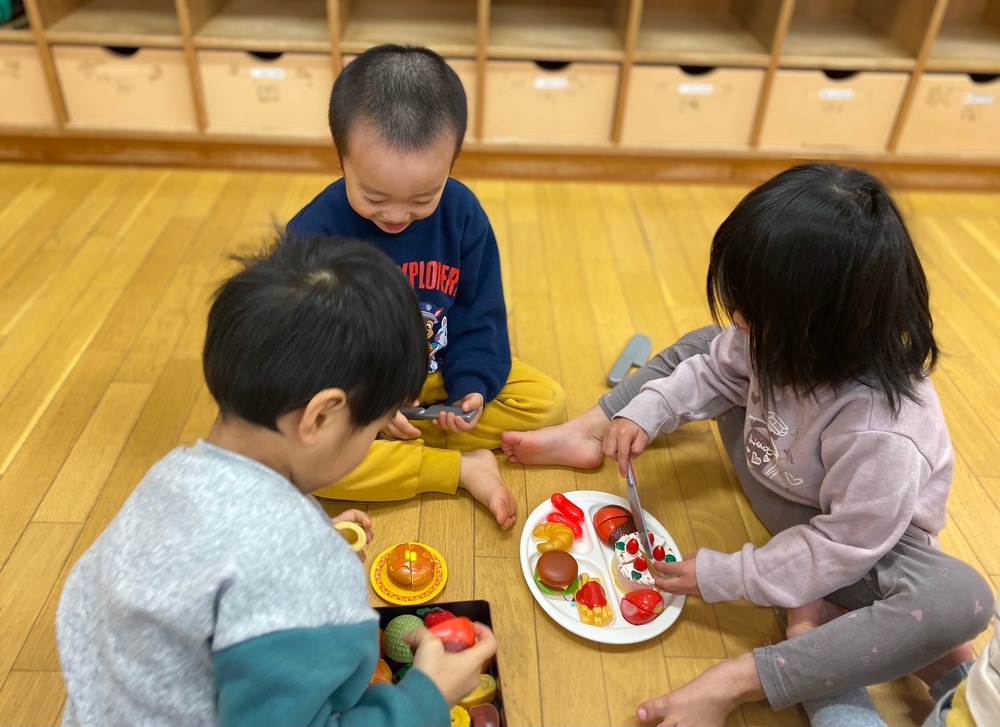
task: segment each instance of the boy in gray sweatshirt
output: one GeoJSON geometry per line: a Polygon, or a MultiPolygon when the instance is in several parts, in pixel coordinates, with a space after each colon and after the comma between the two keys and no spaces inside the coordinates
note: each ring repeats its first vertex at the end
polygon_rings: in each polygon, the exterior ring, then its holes
{"type": "MultiPolygon", "coordinates": [[[[381,428],[420,391],[426,368],[426,341],[417,302],[407,281],[388,258],[367,244],[345,240],[319,238],[278,244],[258,257],[243,260],[244,268],[220,287],[210,312],[203,358],[206,381],[221,411],[207,439],[172,451],[149,471],[117,516],[71,570],[58,607],[57,638],[67,692],[64,725],[449,725],[449,707],[477,685],[481,664],[496,651],[492,632],[477,623],[478,643],[461,654],[446,653],[438,639],[423,628],[408,637],[416,655],[414,666],[398,684],[369,684],[379,655],[377,614],[369,605],[364,568],[310,493],[355,469],[381,428]]],[[[337,518],[359,522],[372,536],[367,514],[351,510],[337,518]]]]}

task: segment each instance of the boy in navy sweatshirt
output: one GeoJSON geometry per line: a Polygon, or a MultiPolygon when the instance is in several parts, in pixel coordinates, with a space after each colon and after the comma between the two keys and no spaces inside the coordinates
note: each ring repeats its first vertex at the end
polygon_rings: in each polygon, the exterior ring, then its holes
{"type": "Polygon", "coordinates": [[[491,511],[502,528],[510,528],[516,520],[516,501],[502,482],[493,449],[498,448],[503,430],[539,428],[564,419],[564,392],[554,380],[511,356],[497,242],[487,216],[470,189],[448,176],[461,148],[467,121],[466,97],[460,79],[439,55],[425,48],[384,45],[367,50],[342,70],[331,93],[329,120],[344,176],[320,193],[286,225],[292,235],[343,235],[371,242],[393,259],[417,291],[426,332],[429,376],[415,404],[451,404],[476,415],[468,421],[449,412],[429,421],[411,421],[398,412],[356,472],[317,492],[320,497],[359,500],[402,500],[426,491],[453,493],[461,486],[491,511]]]}
{"type": "MultiPolygon", "coordinates": [[[[365,570],[310,492],[350,472],[362,459],[378,431],[420,390],[427,366],[423,331],[413,292],[390,260],[365,242],[315,239],[284,244],[252,260],[220,288],[210,312],[203,357],[205,378],[221,412],[206,439],[168,453],[144,477],[116,517],[73,567],[61,596],[57,616],[57,641],[67,693],[63,725],[360,725],[450,725],[449,707],[477,686],[481,666],[497,649],[492,632],[477,623],[477,643],[462,653],[446,653],[440,640],[423,627],[406,637],[415,651],[414,665],[397,684],[370,684],[379,654],[378,615],[370,606],[365,570]],[[368,323],[377,313],[380,326],[368,323]]],[[[367,514],[352,509],[334,519],[358,522],[371,534],[367,514]]]]}

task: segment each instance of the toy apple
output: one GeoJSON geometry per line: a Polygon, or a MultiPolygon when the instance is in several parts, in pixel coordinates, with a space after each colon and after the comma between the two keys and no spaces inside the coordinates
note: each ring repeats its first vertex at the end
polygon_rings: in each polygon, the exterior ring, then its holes
{"type": "Polygon", "coordinates": [[[440,638],[446,651],[453,652],[458,652],[474,645],[476,640],[475,630],[471,621],[466,617],[455,617],[437,623],[429,627],[430,631],[440,638]]]}
{"type": "Polygon", "coordinates": [[[644,624],[656,618],[664,610],[664,604],[662,596],[659,592],[651,589],[644,589],[627,593],[620,602],[621,613],[625,620],[634,625],[644,624]]]}

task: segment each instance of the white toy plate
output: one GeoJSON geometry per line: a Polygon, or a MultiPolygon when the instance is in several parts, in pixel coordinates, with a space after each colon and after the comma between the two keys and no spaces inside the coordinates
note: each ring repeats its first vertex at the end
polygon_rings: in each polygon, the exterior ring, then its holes
{"type": "MultiPolygon", "coordinates": [[[[551,596],[542,592],[534,580],[534,565],[541,553],[537,549],[538,540],[531,533],[537,525],[545,521],[548,514],[557,509],[547,499],[526,518],[519,547],[523,575],[531,592],[543,609],[556,623],[575,634],[596,642],[612,644],[629,644],[642,642],[662,634],[678,619],[686,597],[660,592],[664,599],[664,611],[650,622],[639,625],[629,624],[621,614],[620,603],[623,593],[615,584],[614,567],[614,550],[600,542],[592,522],[594,512],[607,505],[619,505],[628,510],[628,502],[623,498],[598,491],[569,491],[562,494],[584,511],[583,537],[575,541],[570,551],[579,564],[580,572],[599,579],[604,587],[614,618],[609,625],[600,627],[584,623],[580,620],[573,596],[551,596]]],[[[679,550],[666,529],[646,511],[645,520],[652,533],[663,538],[679,561],[679,550]]]]}

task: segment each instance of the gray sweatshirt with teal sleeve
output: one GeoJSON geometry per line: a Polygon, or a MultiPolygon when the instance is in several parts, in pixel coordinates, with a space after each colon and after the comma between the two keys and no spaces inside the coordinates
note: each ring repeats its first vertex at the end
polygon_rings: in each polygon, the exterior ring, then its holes
{"type": "Polygon", "coordinates": [[[746,335],[733,326],[715,338],[708,353],[684,360],[669,377],[648,382],[632,402],[617,414],[640,425],[650,438],[691,421],[715,417],[737,405],[747,409],[744,432],[746,461],[751,474],[767,488],[790,501],[821,510],[809,523],[778,532],[765,546],[744,545],[740,551],[729,555],[702,548],[697,554],[696,575],[700,591],[707,602],[747,599],[761,605],[800,606],[859,580],[913,526],[924,532],[931,543],[944,525],[953,466],[953,452],[937,396],[929,378],[915,384],[920,404],[904,398],[899,416],[894,419],[880,389],[861,380],[802,399],[790,391],[777,390],[765,410],[756,377],[749,367],[746,335]]]}
{"type": "Polygon", "coordinates": [[[70,571],[57,611],[57,639],[67,694],[63,717],[64,725],[186,725],[449,725],[449,709],[439,691],[421,671],[412,668],[398,685],[368,685],[379,655],[377,614],[369,605],[364,568],[316,501],[273,470],[227,450],[200,441],[192,447],[175,449],[149,471],[116,517],[70,571]]]}

